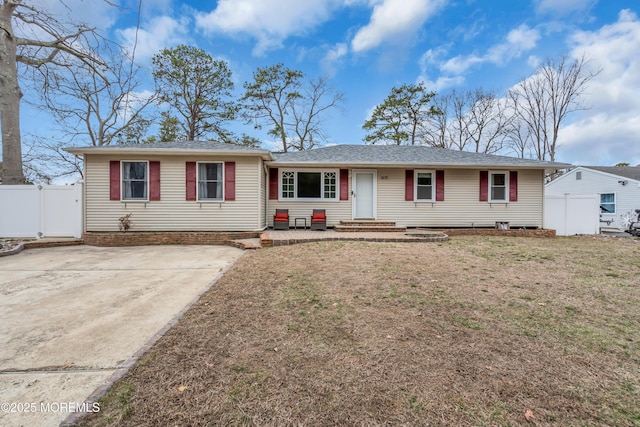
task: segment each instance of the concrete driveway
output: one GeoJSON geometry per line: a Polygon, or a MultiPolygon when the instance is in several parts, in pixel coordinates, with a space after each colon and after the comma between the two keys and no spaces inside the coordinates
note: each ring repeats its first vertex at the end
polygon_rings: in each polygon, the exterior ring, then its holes
{"type": "Polygon", "coordinates": [[[85,246],[71,246],[54,248],[26,250],[16,255],[0,258],[0,426],[59,425],[117,370],[127,366],[135,353],[190,303],[212,284],[224,270],[241,256],[242,250],[224,246],[155,246],[108,248],[85,246]]]}

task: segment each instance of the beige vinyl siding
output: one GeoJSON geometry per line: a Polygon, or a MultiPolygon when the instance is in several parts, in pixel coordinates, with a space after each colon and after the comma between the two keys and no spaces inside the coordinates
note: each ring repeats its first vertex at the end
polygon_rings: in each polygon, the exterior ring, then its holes
{"type": "Polygon", "coordinates": [[[445,170],[445,200],[438,202],[419,202],[405,201],[405,169],[378,169],[378,191],[377,208],[378,220],[387,221],[395,221],[399,226],[416,227],[422,226],[435,227],[480,227],[495,226],[495,221],[509,221],[511,226],[523,226],[542,227],[543,209],[543,170],[518,170],[518,201],[506,203],[479,202],[479,170],[459,170],[453,169],[445,170]],[[389,179],[379,179],[385,175],[389,179]]]}
{"type": "MultiPolygon", "coordinates": [[[[438,202],[421,202],[405,201],[405,169],[381,169],[377,170],[377,221],[395,221],[398,226],[413,227],[494,227],[496,221],[508,221],[512,227],[542,227],[543,215],[543,190],[544,174],[543,170],[518,170],[518,201],[506,203],[479,202],[479,170],[463,170],[453,169],[445,170],[445,200],[438,202]]],[[[349,170],[349,201],[288,201],[268,200],[269,226],[273,226],[273,217],[276,208],[289,210],[290,224],[293,228],[295,216],[310,218],[313,208],[325,209],[327,213],[327,226],[333,226],[344,220],[352,220],[352,170],[349,170]]]]}
{"type": "Polygon", "coordinates": [[[131,212],[132,231],[245,231],[261,229],[260,214],[262,160],[258,157],[202,156],[129,156],[122,158],[100,155],[87,155],[85,161],[86,181],[86,231],[118,231],[118,218],[131,212]],[[146,202],[126,202],[109,200],[109,164],[111,160],[127,161],[136,160],[160,161],[160,186],[161,200],[146,202]],[[236,178],[235,201],[208,202],[186,201],[186,186],[185,165],[186,161],[234,161],[236,165],[236,178]]]}

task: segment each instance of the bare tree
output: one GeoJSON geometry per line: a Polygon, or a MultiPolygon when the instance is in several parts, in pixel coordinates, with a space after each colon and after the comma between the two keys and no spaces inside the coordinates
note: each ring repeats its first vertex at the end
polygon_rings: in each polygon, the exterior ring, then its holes
{"type": "Polygon", "coordinates": [[[21,0],[3,0],[0,4],[0,124],[2,133],[3,169],[3,184],[20,184],[25,182],[23,167],[20,128],[20,102],[23,95],[19,85],[18,72],[18,64],[41,69],[41,75],[50,76],[60,70],[71,66],[70,58],[74,58],[99,72],[98,67],[105,65],[102,61],[84,50],[87,40],[96,36],[94,29],[82,24],[63,23],[44,11],[21,0]],[[23,37],[19,34],[31,34],[33,37],[23,37]]]}
{"type": "Polygon", "coordinates": [[[487,92],[480,89],[478,89],[468,95],[471,102],[469,109],[466,113],[466,127],[467,139],[473,142],[475,152],[489,154],[493,154],[501,150],[508,131],[512,116],[507,113],[507,107],[506,100],[498,99],[493,92],[487,92]]]}
{"type": "MultiPolygon", "coordinates": [[[[323,128],[323,120],[331,109],[339,107],[343,99],[343,95],[330,88],[323,77],[303,83],[304,74],[300,71],[290,69],[280,63],[275,65],[263,68],[258,68],[253,75],[253,81],[244,83],[245,93],[241,100],[244,119],[246,123],[253,123],[256,129],[261,129],[263,125],[269,127],[268,134],[282,142],[282,150],[286,153],[289,149],[302,150],[313,148],[326,138],[323,128]]],[[[245,141],[251,140],[245,136],[245,141]]]]}
{"type": "Polygon", "coordinates": [[[468,91],[460,93],[454,90],[447,98],[452,116],[449,122],[449,141],[448,146],[453,149],[457,149],[465,152],[472,141],[469,131],[469,117],[467,113],[473,104],[472,92],[468,91]]]}
{"type": "Polygon", "coordinates": [[[286,121],[291,112],[293,101],[302,96],[299,91],[300,81],[304,76],[301,71],[288,69],[281,63],[272,66],[264,68],[258,68],[253,74],[253,82],[244,82],[245,93],[241,100],[244,120],[248,123],[253,123],[256,129],[261,129],[263,125],[269,126],[268,134],[281,140],[283,152],[287,152],[291,145],[288,135],[288,127],[286,121]]]}
{"type": "Polygon", "coordinates": [[[66,146],[56,139],[50,139],[40,136],[30,136],[25,139],[25,151],[23,160],[27,182],[41,182],[48,183],[54,178],[77,176],[83,177],[83,163],[82,158],[66,152],[62,147],[66,146]]]}
{"type": "Polygon", "coordinates": [[[585,56],[572,60],[566,55],[562,55],[558,60],[549,59],[537,71],[535,75],[523,80],[509,91],[509,96],[512,100],[516,117],[522,123],[529,135],[535,155],[540,160],[549,160],[554,161],[558,144],[558,135],[560,127],[568,115],[573,112],[586,109],[580,102],[580,98],[585,91],[589,82],[598,74],[600,70],[593,72],[588,69],[588,61],[585,56]]]}
{"type": "Polygon", "coordinates": [[[343,100],[343,95],[329,87],[325,78],[321,77],[315,80],[309,80],[308,85],[301,88],[301,97],[295,99],[291,106],[291,114],[293,121],[290,126],[295,134],[295,140],[290,140],[290,147],[299,150],[305,150],[314,148],[320,142],[325,142],[327,137],[323,129],[323,122],[324,116],[329,110],[339,106],[343,100]]]}
{"type": "Polygon", "coordinates": [[[56,74],[48,78],[48,84],[43,92],[43,108],[52,113],[57,122],[64,137],[62,143],[68,145],[76,145],[78,140],[83,145],[102,146],[120,142],[139,142],[150,123],[149,119],[143,116],[145,109],[157,100],[157,93],[148,93],[140,94],[135,91],[141,87],[140,70],[124,52],[115,46],[102,44],[93,48],[94,56],[103,58],[108,65],[102,68],[100,73],[95,73],[92,67],[79,60],[72,73],[56,74]]]}
{"type": "Polygon", "coordinates": [[[450,95],[443,95],[433,98],[433,107],[440,113],[429,116],[425,124],[423,122],[423,129],[422,140],[425,145],[438,148],[451,148],[450,143],[451,143],[449,115],[451,106],[450,103],[450,95]]]}

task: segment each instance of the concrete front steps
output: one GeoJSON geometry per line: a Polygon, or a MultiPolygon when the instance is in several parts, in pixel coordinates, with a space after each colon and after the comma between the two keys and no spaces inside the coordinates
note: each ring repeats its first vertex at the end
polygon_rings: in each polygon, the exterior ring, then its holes
{"type": "Polygon", "coordinates": [[[340,224],[333,227],[336,232],[405,232],[407,227],[402,227],[396,226],[396,222],[370,220],[355,220],[351,221],[340,221],[340,224]]]}

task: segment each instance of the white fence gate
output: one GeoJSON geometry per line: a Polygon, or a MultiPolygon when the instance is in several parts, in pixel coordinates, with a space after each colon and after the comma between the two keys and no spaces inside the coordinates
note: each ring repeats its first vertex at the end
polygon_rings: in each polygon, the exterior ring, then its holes
{"type": "Polygon", "coordinates": [[[567,194],[565,195],[546,195],[544,201],[544,209],[543,224],[545,229],[555,229],[557,235],[563,236],[567,236],[579,234],[599,234],[600,230],[599,215],[600,211],[598,195],[577,195],[567,194]]]}
{"type": "Polygon", "coordinates": [[[82,234],[82,184],[61,186],[37,184],[38,185],[0,185],[0,237],[19,238],[64,237],[73,237],[80,238],[82,234]]]}

